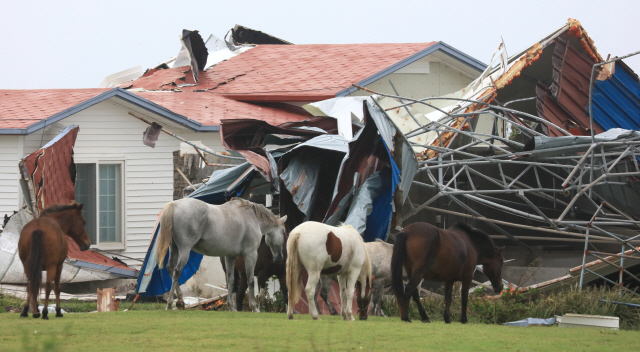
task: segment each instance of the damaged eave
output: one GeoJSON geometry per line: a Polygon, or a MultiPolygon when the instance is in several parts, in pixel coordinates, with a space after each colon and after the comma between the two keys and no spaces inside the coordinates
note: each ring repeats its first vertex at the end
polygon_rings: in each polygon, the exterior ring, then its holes
{"type": "Polygon", "coordinates": [[[118,87],[116,87],[87,100],[70,108],[50,116],[31,125],[26,128],[18,129],[14,129],[0,128],[0,135],[4,134],[11,135],[27,135],[37,131],[47,126],[49,126],[61,120],[111,98],[120,98],[127,102],[168,119],[178,124],[197,132],[217,132],[220,126],[205,125],[179,114],[175,113],[168,109],[130,92],[118,87]]]}

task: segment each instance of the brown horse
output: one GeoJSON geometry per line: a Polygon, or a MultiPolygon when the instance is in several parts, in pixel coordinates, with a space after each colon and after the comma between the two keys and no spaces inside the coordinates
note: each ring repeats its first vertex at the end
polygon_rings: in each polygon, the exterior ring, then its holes
{"type": "MultiPolygon", "coordinates": [[[[281,291],[286,301],[288,294],[286,282],[286,245],[283,246],[283,260],[279,262],[275,262],[270,249],[266,243],[264,236],[259,246],[257,260],[255,266],[254,273],[258,278],[258,285],[260,292],[260,305],[263,305],[266,283],[270,277],[275,276],[279,279],[281,291]]],[[[248,287],[246,277],[245,263],[242,257],[238,257],[235,262],[235,275],[234,286],[229,294],[236,293],[236,303],[238,311],[242,311],[245,294],[248,287]]],[[[226,270],[223,256],[220,258],[225,274],[226,270]]]]}
{"type": "Polygon", "coordinates": [[[453,282],[462,281],[462,310],[461,321],[464,325],[467,321],[467,311],[468,293],[476,265],[483,265],[483,271],[490,280],[495,292],[500,293],[503,287],[501,273],[504,260],[502,253],[504,247],[496,247],[488,235],[463,223],[458,224],[446,230],[438,228],[430,224],[419,222],[405,227],[402,232],[396,234],[396,241],[394,245],[391,266],[392,283],[398,304],[402,321],[410,322],[408,314],[409,301],[412,297],[417,305],[420,313],[422,322],[430,322],[426,312],[420,301],[418,286],[423,280],[445,282],[445,306],[444,319],[447,324],[451,322],[449,311],[452,297],[453,282]],[[402,268],[405,269],[409,281],[404,289],[402,280],[402,268]]]}
{"type": "Polygon", "coordinates": [[[29,306],[31,305],[34,319],[40,317],[37,303],[42,279],[42,270],[46,271],[45,301],[41,319],[48,319],[48,307],[49,295],[53,285],[55,285],[56,305],[56,317],[62,317],[60,302],[60,277],[64,261],[67,256],[68,250],[67,236],[71,237],[83,251],[90,247],[90,242],[85,229],[85,221],[81,214],[83,205],[72,201],[71,205],[55,205],[43,210],[39,218],[32,220],[23,227],[19,240],[19,254],[28,280],[27,291],[27,301],[20,316],[28,317],[29,306]]]}

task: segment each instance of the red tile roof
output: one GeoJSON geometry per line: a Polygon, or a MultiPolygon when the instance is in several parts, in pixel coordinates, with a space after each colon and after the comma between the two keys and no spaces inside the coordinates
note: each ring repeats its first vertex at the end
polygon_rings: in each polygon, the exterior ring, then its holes
{"type": "Polygon", "coordinates": [[[279,124],[290,121],[299,121],[312,117],[302,109],[298,112],[286,109],[237,101],[215,94],[208,92],[194,92],[190,91],[176,92],[146,92],[133,92],[133,93],[164,107],[174,112],[199,122],[204,125],[219,125],[221,119],[229,118],[240,119],[257,119],[262,120],[271,124],[279,124]]]}
{"type": "Polygon", "coordinates": [[[99,94],[109,89],[34,89],[32,90],[0,90],[0,128],[16,129],[25,128],[37,122],[74,106],[99,94]]]}
{"type": "MultiPolygon", "coordinates": [[[[436,42],[423,43],[395,44],[320,44],[298,45],[260,45],[200,73],[200,82],[195,86],[181,87],[180,90],[192,90],[209,89],[218,94],[223,94],[236,100],[251,101],[272,101],[319,100],[334,97],[336,93],[399,62],[427,48],[436,42]]],[[[124,88],[143,88],[147,90],[168,90],[185,83],[194,83],[189,66],[149,72],[143,77],[120,86],[124,88]]]]}
{"type": "MultiPolygon", "coordinates": [[[[289,121],[300,121],[310,116],[304,112],[272,106],[251,104],[247,102],[317,101],[333,97],[340,91],[351,86],[434,44],[430,42],[413,44],[338,44],[304,45],[260,45],[200,73],[200,83],[194,86],[180,87],[181,92],[169,91],[181,84],[193,84],[193,79],[189,66],[160,70],[150,70],[139,79],[123,84],[123,88],[143,88],[148,91],[129,91],[170,110],[205,125],[219,125],[220,120],[226,118],[246,118],[259,119],[274,125],[289,121]]],[[[33,90],[0,90],[0,129],[22,129],[83,102],[104,92],[109,89],[37,89],[33,90]]]]}

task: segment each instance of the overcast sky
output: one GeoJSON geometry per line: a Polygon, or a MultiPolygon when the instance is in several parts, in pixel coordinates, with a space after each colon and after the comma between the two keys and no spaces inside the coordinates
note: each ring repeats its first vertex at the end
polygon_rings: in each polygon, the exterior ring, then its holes
{"type": "MultiPolygon", "coordinates": [[[[297,44],[335,43],[391,43],[443,41],[487,64],[502,36],[510,55],[533,44],[543,37],[564,25],[570,17],[580,20],[602,56],[620,56],[640,50],[640,1],[436,1],[273,1],[255,0],[233,1],[65,1],[15,1],[1,0],[0,7],[3,21],[0,39],[0,89],[69,88],[97,87],[106,75],[139,65],[145,69],[176,55],[180,47],[178,36],[183,29],[198,29],[205,38],[211,33],[221,38],[235,23],[260,30],[297,44]]],[[[640,56],[625,60],[635,71],[640,73],[640,56]]]]}

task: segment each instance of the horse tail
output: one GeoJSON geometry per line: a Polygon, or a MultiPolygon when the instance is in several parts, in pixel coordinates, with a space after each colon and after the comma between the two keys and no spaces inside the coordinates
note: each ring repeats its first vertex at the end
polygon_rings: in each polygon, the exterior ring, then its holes
{"type": "Polygon", "coordinates": [[[172,233],[173,221],[175,206],[174,202],[167,202],[163,208],[162,213],[160,220],[160,231],[159,236],[157,242],[157,247],[156,251],[157,255],[157,260],[159,268],[162,269],[164,265],[164,261],[167,251],[172,240],[172,233]]]}
{"type": "Polygon", "coordinates": [[[26,270],[29,274],[28,280],[30,285],[31,295],[36,301],[39,295],[42,278],[42,267],[43,245],[43,240],[44,232],[38,228],[31,233],[31,247],[29,257],[26,263],[26,270]]]}
{"type": "Polygon", "coordinates": [[[302,284],[300,275],[301,273],[301,263],[299,258],[298,247],[300,236],[300,232],[291,233],[287,242],[287,250],[288,254],[286,264],[286,281],[289,297],[289,305],[292,306],[298,303],[301,295],[301,288],[302,284]]]}
{"type": "Polygon", "coordinates": [[[407,234],[403,232],[399,232],[395,237],[395,243],[393,247],[393,252],[391,260],[391,266],[392,286],[397,296],[404,296],[403,273],[403,262],[406,256],[406,246],[407,234]]]}

